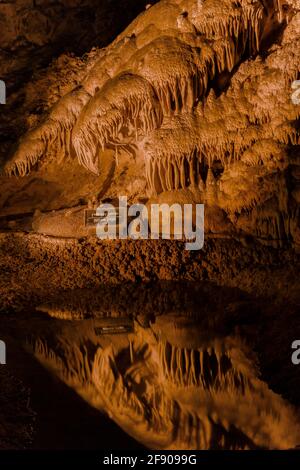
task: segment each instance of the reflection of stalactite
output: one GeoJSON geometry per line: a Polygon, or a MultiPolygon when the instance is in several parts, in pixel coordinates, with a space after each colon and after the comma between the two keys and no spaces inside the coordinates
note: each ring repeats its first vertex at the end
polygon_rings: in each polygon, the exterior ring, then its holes
{"type": "Polygon", "coordinates": [[[61,342],[64,347],[65,357],[63,358],[58,355],[53,349],[48,346],[47,342],[41,338],[38,338],[32,345],[33,350],[35,355],[42,363],[46,362],[47,366],[55,370],[68,385],[77,387],[78,386],[87,384],[91,378],[91,364],[86,346],[80,347],[75,344],[73,345],[65,341],[61,342]]]}
{"type": "Polygon", "coordinates": [[[235,369],[229,356],[225,353],[216,349],[211,348],[205,349],[196,349],[180,348],[165,342],[160,342],[158,346],[159,356],[166,379],[171,381],[179,387],[189,387],[197,386],[205,389],[224,390],[239,390],[239,393],[244,394],[246,388],[250,391],[252,387],[248,378],[242,372],[235,369]]]}
{"type": "Polygon", "coordinates": [[[87,339],[73,342],[76,337],[73,331],[57,338],[52,349],[43,338],[33,343],[34,353],[43,364],[55,371],[62,380],[74,389],[91,404],[104,411],[129,433],[147,445],[169,449],[240,449],[260,447],[275,448],[290,448],[298,441],[299,432],[292,411],[284,401],[268,389],[266,385],[257,378],[257,368],[249,357],[247,347],[237,338],[229,337],[210,340],[201,346],[201,341],[194,336],[199,346],[191,347],[188,332],[168,323],[167,317],[158,323],[155,331],[151,328],[143,328],[137,325],[135,334],[130,334],[126,343],[112,340],[112,345],[103,347],[87,339]],[[175,344],[161,338],[170,333],[170,328],[176,330],[175,344]],[[287,437],[287,425],[292,431],[287,437]]]}
{"type": "MultiPolygon", "coordinates": [[[[270,433],[266,439],[264,433],[257,435],[257,420],[263,419],[265,423],[276,427],[280,435],[284,436],[284,430],[280,428],[281,417],[287,416],[292,419],[288,409],[284,410],[282,401],[269,391],[266,386],[255,378],[255,369],[230,340],[226,348],[218,341],[212,346],[201,349],[190,349],[186,347],[180,347],[158,340],[158,344],[152,344],[152,348],[158,348],[158,355],[155,360],[162,374],[155,386],[151,387],[151,393],[143,394],[143,387],[136,390],[134,384],[136,374],[139,385],[142,372],[154,367],[144,342],[147,338],[140,329],[141,337],[131,345],[136,348],[134,355],[138,363],[130,365],[125,374],[121,374],[119,366],[124,367],[124,357],[116,358],[111,347],[98,352],[94,361],[93,380],[98,391],[105,396],[108,408],[117,421],[128,426],[130,422],[138,434],[147,441],[147,432],[161,444],[165,442],[167,448],[198,449],[224,448],[229,449],[242,449],[259,447],[269,440],[270,433]],[[196,410],[190,403],[181,402],[178,391],[182,387],[188,387],[191,394],[193,389],[208,406],[198,406],[196,410]],[[233,412],[234,419],[232,423],[230,413],[221,411],[224,407],[229,411],[241,406],[247,411],[250,421],[246,419],[247,424],[237,425],[239,412],[233,412]],[[137,358],[144,347],[143,367],[137,358]],[[178,398],[173,398],[172,389],[178,398]]],[[[280,447],[285,445],[276,431],[272,438],[280,447]]]]}
{"type": "Polygon", "coordinates": [[[109,346],[106,350],[98,349],[94,359],[92,377],[96,388],[103,394],[109,397],[113,401],[114,405],[122,411],[128,407],[136,415],[137,419],[145,418],[145,410],[137,396],[124,385],[123,378],[118,371],[112,350],[109,346]]]}

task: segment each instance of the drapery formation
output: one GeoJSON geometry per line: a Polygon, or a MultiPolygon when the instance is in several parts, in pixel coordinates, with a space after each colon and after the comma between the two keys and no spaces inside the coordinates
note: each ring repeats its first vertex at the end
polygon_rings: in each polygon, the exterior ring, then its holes
{"type": "MultiPolygon", "coordinates": [[[[122,128],[132,128],[138,141],[163,124],[165,118],[185,112],[194,113],[200,117],[205,100],[216,79],[224,73],[230,74],[245,57],[253,57],[259,52],[261,43],[266,33],[265,28],[275,28],[285,19],[280,0],[262,2],[258,0],[253,3],[246,0],[217,2],[213,0],[195,1],[163,1],[143,13],[100,57],[77,89],[62,97],[40,124],[22,139],[16,152],[5,167],[9,175],[25,176],[39,160],[51,155],[61,159],[74,153],[81,164],[98,173],[101,150],[108,144],[113,145],[122,142],[122,128]],[[273,11],[277,13],[270,27],[270,17],[273,11]],[[153,17],[160,20],[154,25],[153,17]]],[[[206,149],[206,154],[209,161],[216,156],[226,162],[236,158],[242,148],[252,143],[248,135],[233,146],[229,135],[220,140],[218,127],[211,129],[211,136],[205,125],[200,123],[198,133],[199,145],[206,149]]],[[[281,136],[286,143],[290,137],[295,142],[298,138],[292,130],[282,129],[281,136]]],[[[170,180],[177,184],[177,176],[172,176],[179,162],[174,163],[174,169],[167,170],[169,183],[163,187],[170,187],[170,180]]],[[[153,164],[147,169],[154,174],[156,170],[153,164]]],[[[268,117],[260,116],[262,120],[268,117]]],[[[232,132],[237,132],[233,126],[232,132]]]]}
{"type": "Polygon", "coordinates": [[[94,65],[87,67],[87,74],[73,91],[63,96],[38,125],[23,137],[14,155],[7,162],[5,170],[8,175],[24,176],[34,167],[55,160],[62,165],[65,158],[77,158],[80,164],[95,174],[101,172],[101,158],[105,149],[114,150],[118,165],[120,152],[136,155],[144,160],[144,176],[147,186],[147,196],[154,197],[162,193],[196,188],[198,201],[219,206],[235,226],[264,239],[270,238],[299,240],[298,219],[299,183],[297,175],[291,179],[287,174],[296,163],[294,156],[300,141],[299,124],[300,106],[295,105],[291,99],[293,82],[299,79],[300,61],[300,5],[282,0],[225,0],[221,1],[211,0],[163,0],[144,12],[107,48],[98,52],[98,59],[93,58],[94,65]],[[289,193],[286,188],[289,180],[294,186],[289,193]]]}

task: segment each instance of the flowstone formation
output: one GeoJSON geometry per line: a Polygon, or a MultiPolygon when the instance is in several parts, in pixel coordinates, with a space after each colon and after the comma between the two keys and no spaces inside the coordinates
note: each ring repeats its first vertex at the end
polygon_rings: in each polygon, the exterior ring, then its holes
{"type": "MultiPolygon", "coordinates": [[[[141,198],[156,202],[204,202],[207,209],[207,231],[251,235],[264,242],[278,246],[285,242],[300,243],[299,222],[299,124],[300,106],[292,101],[292,85],[299,77],[300,55],[300,2],[277,0],[221,0],[163,0],[145,10],[108,48],[94,52],[80,72],[71,91],[64,94],[22,138],[3,170],[11,177],[31,175],[32,192],[42,191],[35,181],[45,178],[48,167],[57,173],[65,168],[77,170],[77,162],[93,175],[94,195],[108,198],[126,194],[134,201],[141,198]]],[[[59,235],[83,234],[78,222],[70,230],[67,220],[53,215],[51,219],[37,218],[34,230],[56,235],[55,226],[60,226],[59,235]]],[[[58,198],[55,192],[45,209],[59,209],[67,204],[54,204],[58,198]]],[[[93,191],[88,187],[84,196],[87,200],[93,191]]]]}

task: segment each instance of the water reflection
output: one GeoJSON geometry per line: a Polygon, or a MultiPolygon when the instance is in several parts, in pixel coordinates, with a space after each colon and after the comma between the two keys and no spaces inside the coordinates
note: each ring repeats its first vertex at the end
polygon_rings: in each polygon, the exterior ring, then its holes
{"type": "Polygon", "coordinates": [[[69,292],[38,307],[41,316],[28,336],[28,345],[40,362],[81,395],[89,404],[106,413],[130,435],[150,448],[161,449],[215,449],[294,448],[300,441],[300,431],[294,411],[280,396],[271,391],[260,378],[256,357],[249,347],[251,326],[247,335],[241,327],[247,325],[249,309],[253,320],[258,313],[255,305],[237,291],[217,289],[209,284],[200,285],[172,283],[154,285],[103,286],[96,291],[69,292]]]}

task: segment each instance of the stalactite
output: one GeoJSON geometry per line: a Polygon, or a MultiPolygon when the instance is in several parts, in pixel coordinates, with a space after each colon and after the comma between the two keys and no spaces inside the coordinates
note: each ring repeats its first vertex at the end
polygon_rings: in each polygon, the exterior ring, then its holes
{"type": "Polygon", "coordinates": [[[73,143],[80,163],[91,170],[97,172],[98,153],[100,149],[104,149],[106,144],[109,139],[116,139],[122,127],[135,122],[143,133],[149,132],[157,127],[159,127],[162,119],[161,109],[153,90],[147,81],[138,76],[126,73],[113,80],[99,92],[95,96],[88,104],[77,123],[73,133],[73,143]]]}
{"type": "Polygon", "coordinates": [[[27,133],[21,141],[17,150],[12,159],[8,161],[5,167],[5,173],[9,176],[24,176],[28,174],[36,163],[47,153],[53,152],[55,157],[61,160],[65,157],[71,155],[71,139],[70,134],[82,109],[89,99],[90,95],[80,88],[65,95],[52,109],[49,114],[39,126],[27,133]]]}
{"type": "MultiPolygon", "coordinates": [[[[250,214],[257,204],[262,204],[266,195],[263,185],[252,188],[250,184],[254,169],[264,178],[268,178],[268,171],[276,169],[281,170],[289,164],[289,147],[300,145],[298,122],[300,115],[300,108],[292,104],[290,93],[293,81],[298,79],[300,59],[298,52],[299,41],[296,24],[286,26],[287,13],[281,0],[266,2],[242,0],[217,2],[209,0],[202,3],[200,10],[192,0],[187,7],[185,24],[177,27],[178,20],[183,16],[178,4],[156,6],[164,11],[166,7],[170,17],[157,19],[162,29],[150,19],[150,13],[146,11],[142,20],[138,19],[108,47],[99,53],[99,58],[93,66],[87,63],[87,73],[80,86],[60,99],[35,129],[27,133],[4,169],[8,175],[24,176],[39,163],[55,160],[59,166],[64,158],[76,154],[81,165],[98,174],[100,152],[107,146],[115,149],[116,163],[122,165],[119,150],[129,152],[136,143],[145,156],[146,176],[149,195],[198,186],[206,203],[218,203],[228,216],[250,214]],[[215,181],[211,181],[210,169],[205,183],[206,167],[214,168],[215,162],[222,162],[226,178],[232,179],[221,195],[215,181]],[[277,31],[279,21],[283,23],[281,43],[269,50],[263,60],[258,54],[263,40],[277,31]],[[234,170],[238,161],[243,164],[239,169],[243,174],[245,185],[250,185],[236,197],[234,170]],[[275,107],[280,102],[280,113],[275,107]]],[[[269,235],[277,238],[285,235],[275,218],[266,217],[259,225],[258,232],[262,234],[269,230],[269,235]]],[[[281,217],[286,217],[286,212],[281,209],[281,217]]],[[[270,192],[275,190],[270,182],[270,192]]]]}
{"type": "MultiPolygon", "coordinates": [[[[17,151],[6,167],[7,174],[24,176],[39,160],[53,151],[59,162],[71,153],[73,143],[79,162],[92,171],[97,173],[99,153],[111,139],[117,144],[122,137],[122,127],[132,131],[132,139],[137,140],[140,133],[147,134],[152,130],[160,127],[163,117],[192,110],[200,101],[204,100],[212,81],[217,75],[227,71],[232,71],[246,51],[247,44],[251,56],[259,51],[266,12],[261,2],[250,2],[242,0],[236,2],[227,1],[222,4],[222,10],[213,2],[206,2],[200,7],[191,7],[191,27],[189,31],[191,45],[187,43],[188,36],[178,35],[176,28],[179,10],[177,6],[165,6],[173,19],[172,28],[167,29],[167,33],[163,36],[157,27],[149,40],[143,39],[143,47],[138,48],[138,37],[145,26],[143,22],[151,29],[151,8],[141,23],[137,20],[129,29],[132,34],[127,33],[121,36],[101,54],[95,65],[90,69],[81,86],[61,99],[41,125],[27,135],[17,151]],[[194,33],[194,27],[206,38],[204,39],[194,33]],[[123,69],[131,71],[118,75],[123,69]]],[[[211,164],[215,158],[213,151],[225,165],[229,146],[230,137],[227,132],[219,146],[218,139],[207,141],[204,136],[198,142],[203,146],[211,164]]],[[[252,116],[249,112],[249,120],[265,122],[270,121],[270,112],[256,109],[258,115],[252,116]]],[[[294,145],[300,141],[296,131],[289,130],[281,135],[282,141],[287,142],[287,134],[294,145]]],[[[281,0],[274,0],[273,8],[277,8],[279,21],[283,20],[284,13],[281,0]]],[[[241,154],[238,148],[233,149],[233,160],[239,159],[241,154]]],[[[170,176],[164,188],[171,188],[170,176]]],[[[297,66],[289,74],[296,76],[297,66]]],[[[181,170],[180,185],[183,186],[183,175],[181,170]]],[[[176,173],[173,185],[178,186],[176,173]]],[[[237,134],[233,128],[232,135],[237,134]]],[[[194,179],[191,171],[189,177],[194,179]]]]}

